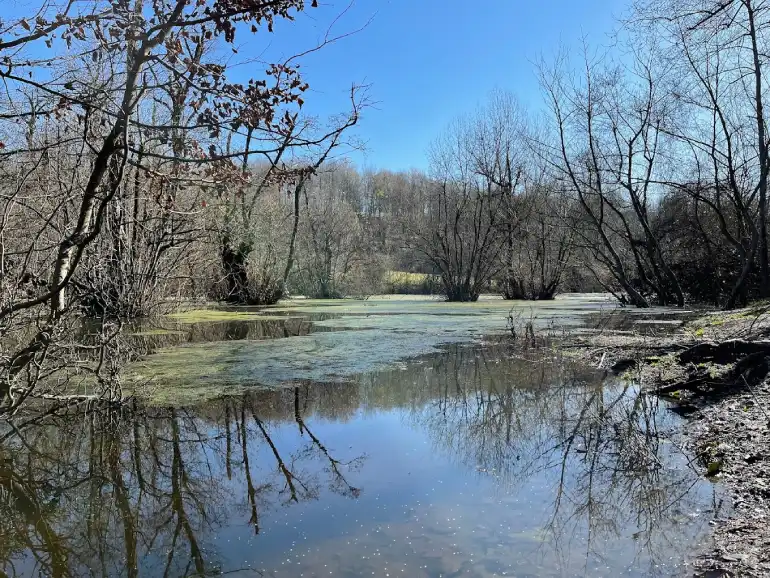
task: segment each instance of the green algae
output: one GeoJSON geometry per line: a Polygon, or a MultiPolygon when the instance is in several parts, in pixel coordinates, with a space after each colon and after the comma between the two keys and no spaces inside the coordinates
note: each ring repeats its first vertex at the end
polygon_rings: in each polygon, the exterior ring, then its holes
{"type": "Polygon", "coordinates": [[[284,312],[301,311],[314,314],[337,312],[336,316],[314,322],[315,326],[336,329],[376,329],[386,332],[412,332],[445,335],[459,335],[473,336],[501,334],[508,331],[509,315],[516,320],[531,321],[536,329],[543,329],[552,324],[563,326],[575,326],[581,324],[586,315],[597,311],[596,305],[589,303],[574,308],[558,302],[537,302],[533,303],[498,300],[480,301],[476,303],[455,303],[426,299],[416,299],[412,301],[386,300],[369,301],[338,305],[314,304],[310,306],[301,305],[297,308],[282,308],[284,312]]]}
{"type": "Polygon", "coordinates": [[[185,403],[215,398],[227,393],[237,393],[245,387],[277,387],[298,382],[340,382],[358,374],[385,369],[404,359],[434,352],[443,344],[467,341],[459,336],[440,335],[383,333],[379,330],[329,332],[273,340],[201,343],[163,349],[127,367],[126,387],[152,404],[185,403]]]}
{"type": "Polygon", "coordinates": [[[255,389],[231,385],[226,386],[217,384],[209,384],[205,387],[177,387],[173,388],[161,385],[157,382],[146,382],[142,383],[130,383],[124,388],[124,392],[141,401],[144,406],[168,408],[173,407],[193,407],[212,402],[220,399],[243,395],[255,389]]]}
{"type": "Polygon", "coordinates": [[[187,333],[185,331],[160,328],[153,328],[151,329],[143,329],[128,333],[125,335],[131,336],[142,337],[155,336],[178,335],[184,335],[187,333]]]}
{"type": "Polygon", "coordinates": [[[591,310],[595,312],[603,308],[614,308],[614,304],[605,297],[589,296],[559,298],[549,301],[530,301],[508,300],[493,296],[482,296],[477,302],[449,302],[438,296],[394,295],[373,296],[365,300],[353,299],[326,300],[318,299],[287,299],[265,309],[266,312],[319,312],[354,313],[371,311],[397,313],[438,311],[461,312],[489,311],[530,310],[591,310]]]}
{"type": "MultiPolygon", "coordinates": [[[[472,303],[452,303],[436,297],[424,296],[384,296],[365,300],[342,300],[332,301],[299,299],[283,301],[276,305],[266,309],[265,313],[273,313],[313,315],[326,314],[349,317],[396,315],[405,318],[405,323],[410,326],[414,325],[406,316],[447,316],[440,321],[449,325],[456,323],[462,324],[461,315],[477,318],[479,330],[486,330],[490,324],[504,329],[509,312],[523,319],[537,318],[542,320],[557,318],[562,319],[579,316],[586,313],[598,313],[606,310],[612,306],[606,299],[559,299],[551,301],[509,301],[498,298],[484,298],[472,303]]],[[[344,327],[368,327],[355,321],[345,322],[349,325],[341,325],[330,322],[322,322],[321,326],[344,327]]]]}
{"type": "Polygon", "coordinates": [[[354,376],[399,366],[407,359],[435,352],[445,345],[478,341],[482,336],[502,334],[508,330],[508,316],[532,322],[537,330],[556,325],[579,325],[587,314],[601,313],[611,307],[605,298],[569,298],[537,302],[506,301],[498,298],[484,298],[475,303],[449,303],[439,298],[420,296],[387,296],[361,300],[351,299],[333,300],[289,299],[267,309],[201,309],[176,313],[166,317],[170,321],[189,326],[194,333],[199,328],[230,327],[224,334],[205,332],[197,337],[190,337],[191,343],[162,348],[127,368],[126,387],[151,404],[162,405],[193,404],[254,388],[275,388],[299,382],[345,382],[354,376]],[[286,332],[285,323],[300,319],[302,334],[286,332]],[[254,325],[267,327],[274,324],[282,325],[271,332],[244,330],[254,325]]]}
{"type": "Polygon", "coordinates": [[[487,313],[476,315],[420,314],[398,315],[371,315],[365,316],[357,315],[333,318],[315,322],[316,326],[338,329],[374,329],[384,332],[395,332],[402,333],[406,332],[425,333],[437,335],[448,335],[457,334],[469,336],[476,336],[498,334],[507,332],[507,320],[505,315],[487,313]]]}
{"type": "Polygon", "coordinates": [[[166,317],[180,323],[189,324],[208,322],[254,321],[277,321],[286,319],[289,317],[276,315],[265,315],[258,311],[246,310],[197,309],[177,312],[166,315],[166,317]]]}

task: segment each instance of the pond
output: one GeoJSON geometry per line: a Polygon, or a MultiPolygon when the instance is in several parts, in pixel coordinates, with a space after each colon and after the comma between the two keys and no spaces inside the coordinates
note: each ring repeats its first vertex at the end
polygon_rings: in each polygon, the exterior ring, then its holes
{"type": "MultiPolygon", "coordinates": [[[[133,371],[147,377],[157,368],[174,387],[146,387],[151,396],[115,413],[73,414],[4,434],[0,446],[0,576],[186,576],[207,575],[293,577],[679,576],[688,557],[708,538],[710,522],[725,513],[719,488],[705,481],[678,439],[679,418],[654,397],[641,395],[632,384],[540,351],[516,353],[509,345],[482,336],[504,332],[509,304],[454,306],[438,302],[383,300],[334,304],[290,303],[269,312],[249,313],[252,319],[177,319],[134,330],[145,346],[159,348],[133,371]],[[184,390],[181,401],[171,402],[176,388],[184,390]]],[[[607,304],[575,299],[539,308],[536,324],[573,323],[607,304]]]]}
{"type": "MultiPolygon", "coordinates": [[[[448,344],[478,343],[507,334],[510,323],[521,329],[530,322],[537,331],[557,332],[580,327],[589,319],[600,318],[603,330],[608,330],[605,321],[617,309],[605,296],[571,295],[549,302],[517,303],[486,297],[475,303],[449,303],[430,297],[383,297],[364,300],[291,300],[269,308],[239,308],[186,311],[129,329],[138,348],[152,354],[130,367],[126,375],[127,388],[151,404],[159,405],[196,403],[263,387],[283,386],[297,381],[338,382],[363,373],[390,367],[412,357],[436,352],[448,344]]],[[[670,311],[647,311],[642,314],[634,313],[632,323],[654,316],[670,316],[670,311]]],[[[614,315],[615,324],[628,329],[628,315],[614,315]]]]}

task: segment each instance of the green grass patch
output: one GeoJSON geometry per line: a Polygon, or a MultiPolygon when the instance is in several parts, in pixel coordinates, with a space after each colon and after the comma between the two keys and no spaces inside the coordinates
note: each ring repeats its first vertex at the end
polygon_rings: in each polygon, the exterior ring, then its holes
{"type": "Polygon", "coordinates": [[[418,285],[427,281],[432,276],[422,273],[416,273],[400,271],[395,271],[391,270],[386,273],[385,279],[387,283],[398,284],[407,284],[418,285]]]}

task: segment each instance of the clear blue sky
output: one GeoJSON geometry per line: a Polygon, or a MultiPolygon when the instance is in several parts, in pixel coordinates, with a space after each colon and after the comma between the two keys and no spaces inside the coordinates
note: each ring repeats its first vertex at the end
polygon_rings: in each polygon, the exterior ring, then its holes
{"type": "MultiPolygon", "coordinates": [[[[338,16],[332,34],[344,34],[368,24],[363,30],[304,58],[303,74],[312,87],[307,99],[307,110],[322,117],[346,110],[346,95],[352,83],[371,84],[370,95],[377,107],[367,111],[356,132],[367,145],[366,153],[353,155],[359,165],[396,170],[427,166],[426,151],[433,138],[456,116],[473,110],[495,87],[513,91],[524,105],[537,109],[542,99],[532,62],[552,55],[560,49],[579,50],[584,35],[592,46],[608,44],[617,17],[623,15],[631,0],[414,0],[354,0],[349,10],[350,0],[319,0],[319,8],[310,8],[293,23],[278,23],[274,35],[262,29],[256,36],[246,33],[238,36],[238,55],[225,50],[234,63],[257,59],[276,61],[316,45],[338,16]]],[[[40,0],[0,0],[6,19],[27,15],[40,5],[40,0]]],[[[253,62],[236,67],[236,74],[242,81],[251,76],[262,76],[265,65],[253,62]]]]}
{"type": "MultiPolygon", "coordinates": [[[[365,29],[307,58],[303,71],[313,90],[307,99],[311,111],[323,114],[341,110],[345,105],[345,92],[353,82],[371,84],[370,94],[377,107],[367,111],[357,131],[367,144],[366,155],[355,155],[356,162],[377,168],[402,169],[426,167],[426,149],[431,141],[455,116],[471,110],[495,87],[515,92],[523,104],[536,108],[542,100],[533,64],[541,55],[547,58],[563,47],[570,51],[579,49],[584,35],[593,47],[609,43],[616,17],[624,14],[629,0],[397,0],[356,0],[351,10],[343,16],[334,29],[338,33],[354,30],[373,17],[365,29]]],[[[300,45],[310,46],[324,35],[329,24],[348,4],[348,0],[326,0],[316,9],[311,9],[289,28],[279,27],[269,47],[254,40],[241,48],[240,55],[259,52],[265,56],[291,54],[300,45]]]]}

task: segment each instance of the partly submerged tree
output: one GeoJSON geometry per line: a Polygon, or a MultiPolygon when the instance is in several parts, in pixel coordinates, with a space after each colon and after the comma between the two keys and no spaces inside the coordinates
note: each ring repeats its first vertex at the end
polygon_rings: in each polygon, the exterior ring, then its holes
{"type": "Polygon", "coordinates": [[[526,137],[527,123],[524,111],[512,93],[495,90],[485,103],[468,120],[467,133],[463,136],[472,174],[486,183],[487,189],[500,195],[500,206],[501,214],[497,216],[498,233],[502,243],[501,254],[503,267],[501,289],[503,296],[508,299],[522,298],[518,288],[521,281],[516,270],[517,263],[520,227],[522,221],[517,200],[524,178],[527,149],[526,137]]]}
{"type": "Polygon", "coordinates": [[[472,144],[473,125],[468,119],[456,121],[434,144],[431,153],[433,180],[430,187],[426,220],[418,221],[423,230],[415,231],[418,249],[439,274],[448,301],[475,301],[501,267],[499,257],[502,246],[499,233],[508,200],[509,190],[497,184],[491,176],[480,174],[474,159],[472,144]]]}
{"type": "Polygon", "coordinates": [[[532,178],[532,182],[527,182],[513,205],[516,225],[510,249],[506,256],[507,273],[503,285],[504,297],[508,299],[541,300],[552,300],[562,284],[574,250],[577,225],[575,215],[576,205],[556,187],[557,183],[532,178]]]}

